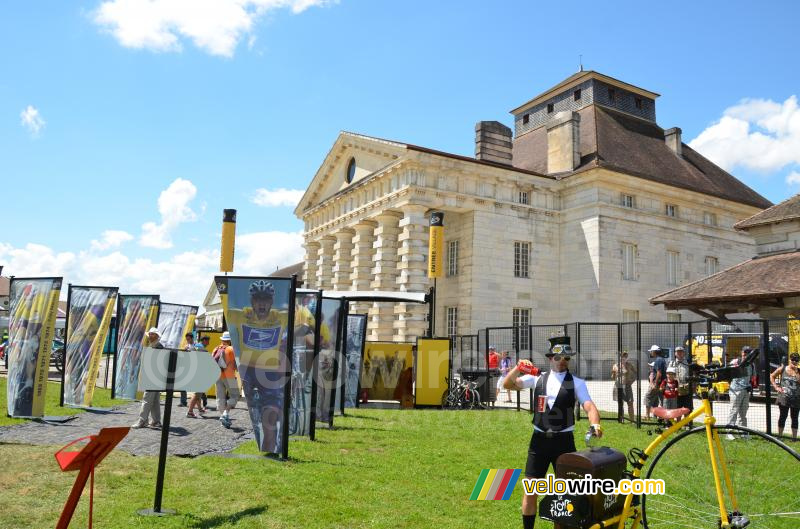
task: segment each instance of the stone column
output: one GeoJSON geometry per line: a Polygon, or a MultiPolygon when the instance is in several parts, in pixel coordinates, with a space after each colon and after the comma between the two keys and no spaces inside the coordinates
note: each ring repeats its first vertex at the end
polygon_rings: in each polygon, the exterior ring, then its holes
{"type": "Polygon", "coordinates": [[[332,270],[333,264],[333,247],[336,241],[335,237],[327,236],[319,240],[320,247],[318,251],[316,288],[326,290],[332,290],[333,285],[332,282],[333,274],[332,270]]]}
{"type": "MultiPolygon", "coordinates": [[[[352,255],[351,289],[357,291],[366,291],[371,289],[370,284],[372,277],[372,270],[374,249],[373,245],[375,238],[374,231],[378,223],[371,221],[363,221],[354,227],[355,234],[352,240],[353,246],[351,257],[352,255]]],[[[353,303],[351,306],[351,312],[356,313],[367,313],[369,309],[370,305],[365,303],[353,303]]]]}
{"type": "MultiPolygon", "coordinates": [[[[374,250],[373,257],[372,280],[369,286],[375,290],[385,290],[394,291],[397,287],[396,281],[397,275],[397,238],[400,231],[398,225],[401,215],[395,212],[386,211],[374,218],[377,224],[373,232],[374,238],[373,246],[374,250]]],[[[376,303],[369,310],[368,335],[369,341],[391,341],[394,333],[394,310],[392,304],[376,303]]]]}
{"type": "MultiPolygon", "coordinates": [[[[397,278],[397,287],[400,291],[423,292],[427,291],[429,281],[427,277],[428,231],[428,222],[425,216],[428,207],[420,205],[409,205],[404,208],[404,216],[399,223],[399,228],[402,230],[398,237],[398,264],[399,274],[397,278]]],[[[395,324],[393,340],[398,341],[413,341],[416,337],[426,335],[428,326],[426,321],[427,305],[412,303],[402,303],[395,305],[394,311],[397,317],[395,324]]]]}
{"type": "Polygon", "coordinates": [[[304,259],[304,271],[302,279],[305,288],[314,288],[317,283],[317,266],[318,254],[320,246],[319,242],[315,241],[306,241],[304,247],[306,251],[304,259]]]}
{"type": "Polygon", "coordinates": [[[332,269],[333,275],[333,289],[339,291],[346,291],[350,289],[351,283],[350,275],[352,270],[351,263],[353,246],[352,241],[354,235],[354,231],[346,228],[338,231],[334,234],[336,241],[333,247],[333,265],[332,269]]]}

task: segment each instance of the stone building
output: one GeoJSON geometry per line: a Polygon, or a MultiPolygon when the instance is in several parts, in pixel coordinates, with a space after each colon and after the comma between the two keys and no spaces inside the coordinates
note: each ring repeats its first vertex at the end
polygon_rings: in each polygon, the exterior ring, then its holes
{"type": "MultiPolygon", "coordinates": [[[[682,143],[680,128],[663,129],[655,122],[657,94],[593,71],[581,71],[511,111],[515,131],[493,120],[476,124],[474,158],[348,132],[340,133],[294,212],[305,223],[305,282],[308,287],[339,290],[387,290],[426,291],[433,283],[426,277],[428,216],[434,209],[445,212],[445,277],[437,282],[436,335],[465,334],[487,327],[577,321],[664,320],[664,311],[648,304],[648,298],[668,288],[702,278],[750,257],[755,249],[750,237],[733,229],[735,223],[772,205],[769,201],[682,143]]],[[[379,304],[355,308],[369,314],[369,340],[408,340],[426,332],[425,306],[379,304]]],[[[674,311],[668,318],[678,320],[682,312],[674,311]]]]}

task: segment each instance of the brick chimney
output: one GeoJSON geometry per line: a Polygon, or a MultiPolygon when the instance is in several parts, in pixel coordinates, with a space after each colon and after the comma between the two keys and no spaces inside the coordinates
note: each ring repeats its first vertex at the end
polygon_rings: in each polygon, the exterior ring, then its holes
{"type": "Polygon", "coordinates": [[[580,163],[580,154],[579,147],[580,137],[579,133],[580,115],[573,111],[563,111],[556,114],[547,125],[547,173],[550,174],[571,171],[577,168],[580,163]]]}
{"type": "Polygon", "coordinates": [[[665,141],[668,147],[679,156],[683,155],[682,154],[682,142],[681,137],[682,131],[679,127],[674,127],[664,131],[665,141]]]}
{"type": "Polygon", "coordinates": [[[476,124],[475,129],[476,134],[475,143],[475,158],[478,160],[488,161],[511,166],[512,162],[512,132],[510,128],[496,121],[481,121],[476,124]]]}

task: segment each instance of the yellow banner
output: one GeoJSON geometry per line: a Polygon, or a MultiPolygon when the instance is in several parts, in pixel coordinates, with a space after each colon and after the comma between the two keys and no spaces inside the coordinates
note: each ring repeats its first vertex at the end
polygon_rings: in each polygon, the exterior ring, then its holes
{"type": "Polygon", "coordinates": [[[412,350],[413,344],[409,343],[377,342],[366,342],[365,347],[364,360],[361,378],[361,389],[368,389],[368,399],[373,400],[402,400],[402,388],[398,386],[403,378],[410,376],[413,368],[413,355],[412,350]]]}
{"type": "MultiPolygon", "coordinates": [[[[142,339],[142,347],[147,346],[148,342],[148,335],[147,331],[153,327],[156,327],[158,322],[160,308],[160,304],[156,302],[150,309],[147,321],[145,327],[145,332],[142,339]]],[[[136,399],[140,401],[145,393],[141,391],[136,391],[136,399]]]]}
{"type": "Polygon", "coordinates": [[[417,342],[417,355],[415,361],[416,368],[415,401],[416,406],[441,406],[447,389],[447,378],[449,373],[450,339],[429,339],[419,338],[417,342]]]}
{"type": "Polygon", "coordinates": [[[91,354],[91,360],[84,397],[84,402],[90,407],[92,400],[97,378],[104,345],[105,345],[107,338],[113,311],[117,300],[116,295],[109,297],[98,331],[97,336],[92,345],[91,354]]]}
{"type": "Polygon", "coordinates": [[[187,344],[185,336],[189,333],[193,332],[197,309],[194,309],[188,316],[182,333],[180,342],[179,349],[184,350],[187,344]]]}
{"type": "Polygon", "coordinates": [[[800,353],[800,320],[796,315],[788,315],[787,328],[788,339],[789,341],[788,352],[793,353],[795,352],[800,353]]]}
{"type": "Polygon", "coordinates": [[[47,376],[62,278],[15,279],[10,280],[9,344],[6,353],[8,357],[7,402],[7,414],[13,417],[43,417],[47,383],[47,376]]]}
{"type": "Polygon", "coordinates": [[[440,278],[444,276],[444,237],[443,216],[443,212],[432,212],[430,217],[429,244],[428,278],[440,278]]]}
{"type": "Polygon", "coordinates": [[[223,212],[223,220],[221,246],[220,263],[220,272],[232,272],[234,267],[235,230],[236,222],[236,209],[225,209],[223,212]]]}

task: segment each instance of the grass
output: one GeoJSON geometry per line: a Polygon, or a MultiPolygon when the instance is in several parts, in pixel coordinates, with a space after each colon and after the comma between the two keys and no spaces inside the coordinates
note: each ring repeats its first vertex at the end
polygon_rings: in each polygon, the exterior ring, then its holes
{"type": "MultiPolygon", "coordinates": [[[[511,411],[477,412],[444,412],[436,410],[355,410],[347,416],[335,418],[336,429],[318,429],[318,441],[297,440],[290,443],[290,461],[282,462],[258,457],[254,442],[243,443],[235,452],[245,458],[204,457],[168,459],[163,507],[178,510],[174,517],[148,518],[137,516],[136,511],[153,505],[157,457],[134,457],[120,451],[111,453],[96,474],[94,520],[97,528],[405,528],[520,527],[520,488],[518,484],[509,502],[467,500],[482,468],[522,468],[531,431],[530,415],[511,411]]],[[[0,516],[0,528],[53,527],[76,474],[60,472],[51,454],[58,448],[0,444],[0,481],[5,499],[0,516]]],[[[652,438],[642,431],[607,420],[605,443],[626,452],[632,446],[643,448],[652,438]]],[[[88,515],[85,497],[73,519],[72,527],[86,526],[88,515]]],[[[536,529],[553,527],[548,523],[537,520],[536,529]]],[[[584,432],[588,421],[582,420],[577,429],[584,432]]],[[[5,392],[1,393],[0,404],[5,405],[5,392]]],[[[787,498],[795,492],[786,487],[787,498]]]]}
{"type": "MultiPolygon", "coordinates": [[[[48,382],[45,397],[45,406],[44,415],[51,416],[72,415],[85,412],[79,408],[63,407],[59,406],[60,394],[60,383],[54,382],[48,382]]],[[[18,419],[7,417],[7,379],[4,377],[0,377],[0,426],[4,426],[26,422],[26,419],[18,419]]],[[[92,406],[101,408],[129,404],[131,401],[125,400],[111,399],[111,391],[108,389],[97,387],[94,392],[92,406]]]]}

